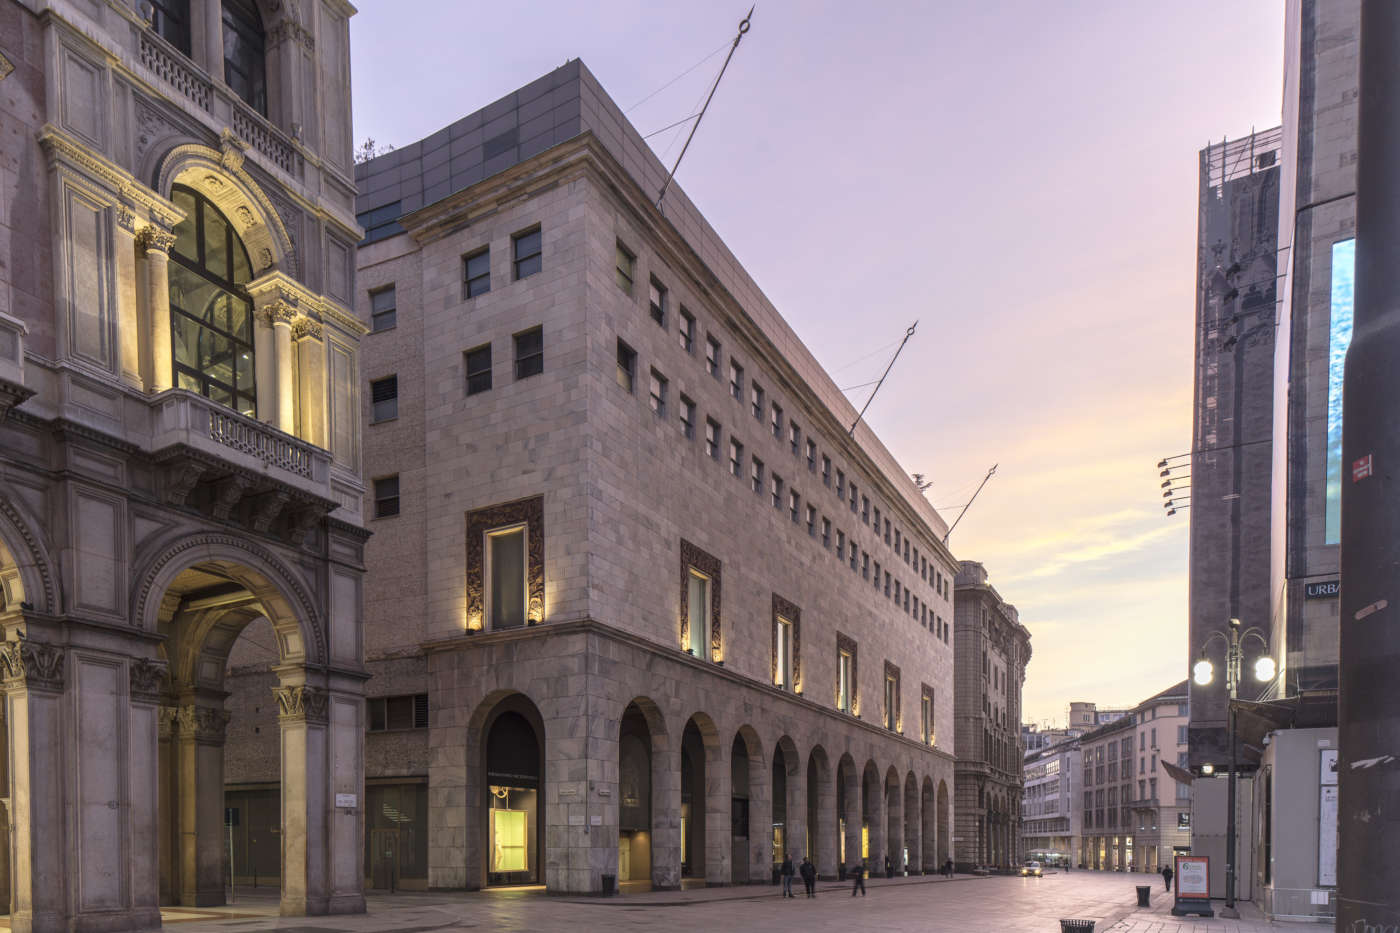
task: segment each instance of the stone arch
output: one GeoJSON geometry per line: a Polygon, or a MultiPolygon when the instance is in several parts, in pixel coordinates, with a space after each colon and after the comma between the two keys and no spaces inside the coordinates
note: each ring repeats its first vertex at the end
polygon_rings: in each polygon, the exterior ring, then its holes
{"type": "Polygon", "coordinates": [[[724,884],[730,880],[728,773],[726,769],[726,752],[713,719],[706,713],[697,711],[686,719],[678,752],[681,781],[681,851],[683,876],[704,878],[707,883],[724,884]]]}
{"type": "Polygon", "coordinates": [[[21,504],[0,493],[0,611],[20,610],[22,603],[28,603],[36,612],[57,613],[60,609],[57,588],[52,570],[53,564],[43,540],[34,530],[43,525],[31,519],[21,504]]]}
{"type": "Polygon", "coordinates": [[[174,609],[164,597],[178,575],[189,569],[206,570],[242,585],[256,600],[277,633],[282,661],[324,666],[329,656],[321,619],[311,595],[298,574],[269,549],[249,538],[220,532],[201,532],[181,537],[160,547],[133,578],[139,582],[132,590],[131,620],[145,631],[156,632],[174,609]]]}
{"type": "Polygon", "coordinates": [[[833,877],[838,873],[839,851],[837,815],[838,802],[828,753],[818,744],[813,746],[808,756],[806,782],[806,812],[808,843],[807,852],[821,877],[833,877]]]}
{"type": "MultiPolygon", "coordinates": [[[[775,743],[770,773],[772,822],[774,827],[782,826],[781,849],[774,849],[773,862],[780,863],[785,853],[791,855],[795,864],[800,862],[807,848],[806,795],[804,791],[806,771],[794,740],[784,733],[775,743]]],[[[777,845],[776,833],[773,844],[777,845]]]]}
{"type": "Polygon", "coordinates": [[[937,849],[939,864],[945,863],[951,856],[951,847],[950,828],[952,824],[952,812],[949,792],[946,780],[940,779],[937,786],[936,799],[937,829],[937,849]]]}
{"type": "Polygon", "coordinates": [[[298,267],[294,244],[281,217],[263,189],[243,167],[245,143],[226,130],[218,150],[195,142],[176,145],[161,156],[154,171],[154,188],[162,197],[170,199],[174,184],[182,184],[203,194],[228,218],[247,250],[255,278],[275,269],[295,278],[298,267]]]}
{"type": "Polygon", "coordinates": [[[466,804],[468,813],[467,866],[469,884],[479,886],[543,882],[547,854],[543,798],[547,779],[545,719],[530,696],[518,690],[498,689],[484,697],[468,719],[466,804]],[[493,811],[524,814],[511,820],[509,825],[492,815],[493,811]],[[533,749],[526,744],[526,729],[534,735],[533,749]]]}
{"type": "Polygon", "coordinates": [[[770,781],[761,741],[755,729],[748,723],[737,728],[730,750],[731,803],[730,808],[732,882],[737,884],[767,879],[771,855],[771,818],[770,781]]]}
{"type": "Polygon", "coordinates": [[[619,716],[618,772],[619,780],[619,880],[638,879],[644,868],[654,890],[677,889],[680,884],[681,860],[679,807],[672,802],[679,799],[679,776],[671,766],[670,739],[663,714],[653,699],[638,696],[629,701],[619,716]],[[628,746],[633,738],[644,742],[647,758],[646,801],[630,802],[629,786],[641,783],[641,775],[629,773],[628,766],[637,750],[628,746]],[[645,819],[646,829],[640,829],[638,819],[645,819]]]}
{"type": "Polygon", "coordinates": [[[909,873],[921,873],[923,869],[921,819],[922,813],[917,779],[912,770],[907,773],[904,781],[903,818],[904,847],[907,857],[904,867],[909,873]]]}
{"type": "Polygon", "coordinates": [[[886,771],[884,782],[884,798],[886,818],[886,842],[884,854],[888,859],[891,873],[897,874],[902,870],[904,842],[903,785],[897,768],[892,764],[886,771]]]}
{"type": "Polygon", "coordinates": [[[941,869],[943,864],[939,859],[937,848],[937,815],[935,792],[931,778],[925,775],[920,790],[921,845],[922,869],[925,873],[941,869]]]}
{"type": "Polygon", "coordinates": [[[877,867],[882,868],[886,852],[885,839],[886,834],[884,782],[880,770],[872,758],[863,767],[861,779],[861,825],[862,835],[861,856],[866,864],[867,870],[873,870],[877,867]]]}
{"type": "Polygon", "coordinates": [[[836,776],[836,827],[838,835],[838,851],[839,877],[844,878],[845,869],[861,860],[862,822],[862,791],[861,778],[851,754],[846,751],[838,761],[836,776]]]}

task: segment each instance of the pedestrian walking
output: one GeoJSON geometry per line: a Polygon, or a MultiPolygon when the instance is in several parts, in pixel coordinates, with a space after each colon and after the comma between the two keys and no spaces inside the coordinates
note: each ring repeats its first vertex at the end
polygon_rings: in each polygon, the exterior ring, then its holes
{"type": "Polygon", "coordinates": [[[884,873],[886,878],[892,878],[893,876],[891,861],[888,855],[884,858],[884,873]]]}
{"type": "Polygon", "coordinates": [[[953,878],[955,873],[953,861],[950,859],[946,859],[944,866],[944,873],[946,877],[953,878]]]}
{"type": "Polygon", "coordinates": [[[807,898],[815,897],[815,882],[817,873],[815,867],[805,855],[803,861],[799,868],[799,872],[804,884],[807,898]]]}
{"type": "Polygon", "coordinates": [[[864,882],[865,868],[863,862],[857,862],[848,872],[853,879],[852,898],[859,891],[862,897],[866,896],[865,884],[864,882]]]}
{"type": "Polygon", "coordinates": [[[1161,872],[1164,879],[1165,887],[1167,891],[1171,891],[1171,882],[1173,875],[1173,870],[1169,864],[1162,867],[1161,872]]]}
{"type": "Polygon", "coordinates": [[[791,898],[795,896],[792,892],[792,887],[794,872],[794,866],[790,854],[785,853],[783,862],[781,863],[780,872],[782,883],[782,896],[786,898],[791,898]]]}

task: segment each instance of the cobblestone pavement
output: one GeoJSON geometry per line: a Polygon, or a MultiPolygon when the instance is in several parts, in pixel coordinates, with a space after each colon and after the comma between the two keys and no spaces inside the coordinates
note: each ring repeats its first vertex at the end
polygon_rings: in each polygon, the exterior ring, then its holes
{"type": "Polygon", "coordinates": [[[868,881],[868,897],[852,898],[846,883],[819,882],[817,899],[782,899],[774,887],[752,886],[635,893],[607,899],[554,897],[537,890],[504,890],[459,894],[409,894],[370,897],[367,916],[279,918],[275,898],[246,896],[227,908],[170,911],[164,922],[178,933],[257,933],[276,929],[285,933],[423,933],[458,930],[509,931],[663,931],[671,933],[795,930],[801,933],[937,931],[968,933],[1059,933],[1059,918],[1094,919],[1097,933],[1253,933],[1275,926],[1262,920],[1251,905],[1243,905],[1241,921],[1170,917],[1170,900],[1156,876],[1078,871],[1072,873],[1052,872],[1039,879],[1000,877],[916,878],[868,881]],[[1136,909],[1135,885],[1152,884],[1152,908],[1136,909]]]}

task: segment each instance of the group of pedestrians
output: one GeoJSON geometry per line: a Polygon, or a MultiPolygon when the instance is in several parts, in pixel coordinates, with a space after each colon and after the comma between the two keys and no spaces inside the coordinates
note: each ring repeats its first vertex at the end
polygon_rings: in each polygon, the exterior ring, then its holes
{"type": "MultiPolygon", "coordinates": [[[[800,876],[804,884],[806,896],[810,898],[815,897],[816,868],[808,857],[804,857],[800,865],[795,867],[791,855],[786,853],[778,871],[782,881],[782,897],[795,897],[792,890],[794,876],[800,876]]],[[[864,863],[858,861],[847,869],[847,876],[853,880],[852,898],[858,893],[862,896],[866,896],[864,863]]],[[[938,869],[941,875],[951,878],[954,874],[953,863],[950,858],[938,869]]],[[[885,877],[893,877],[890,860],[885,858],[885,877]]]]}

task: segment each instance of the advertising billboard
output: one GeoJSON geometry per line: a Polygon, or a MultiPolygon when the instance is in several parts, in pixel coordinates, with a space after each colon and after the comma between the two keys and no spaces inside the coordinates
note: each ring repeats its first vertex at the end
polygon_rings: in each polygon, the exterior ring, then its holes
{"type": "Polygon", "coordinates": [[[1343,402],[1342,395],[1345,357],[1352,337],[1355,239],[1347,239],[1333,244],[1330,298],[1330,332],[1328,366],[1327,436],[1325,519],[1325,544],[1339,544],[1340,528],[1340,494],[1342,478],[1342,459],[1341,446],[1343,402]]]}

